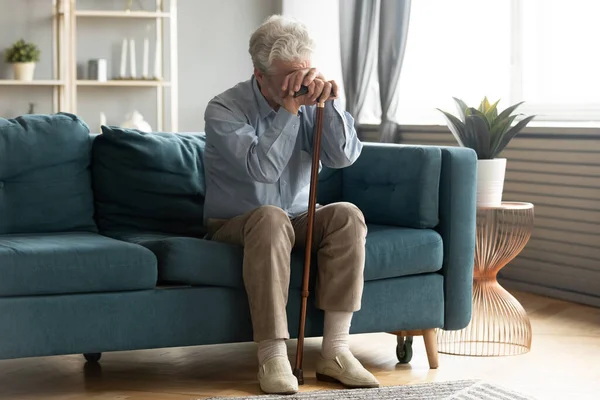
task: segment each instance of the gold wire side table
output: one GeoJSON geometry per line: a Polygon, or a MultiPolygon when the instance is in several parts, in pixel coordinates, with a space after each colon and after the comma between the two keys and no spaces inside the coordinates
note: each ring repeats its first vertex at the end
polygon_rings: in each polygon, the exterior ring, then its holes
{"type": "Polygon", "coordinates": [[[503,356],[523,354],[530,350],[532,337],[530,322],[525,310],[518,301],[497,282],[497,272],[518,255],[528,242],[533,228],[534,214],[534,205],[529,203],[503,202],[500,207],[478,208],[476,222],[476,244],[474,265],[472,318],[470,324],[462,330],[450,331],[439,330],[437,337],[439,353],[472,356],[503,356]]]}

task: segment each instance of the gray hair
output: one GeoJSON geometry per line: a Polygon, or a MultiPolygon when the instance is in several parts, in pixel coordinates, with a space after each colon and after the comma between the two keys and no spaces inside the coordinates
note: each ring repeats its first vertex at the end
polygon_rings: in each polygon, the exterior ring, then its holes
{"type": "Polygon", "coordinates": [[[312,55],[314,48],[314,41],[310,36],[305,25],[296,20],[278,15],[273,15],[266,20],[251,36],[249,44],[249,52],[251,56],[254,67],[265,73],[269,71],[272,61],[276,59],[283,61],[296,61],[308,59],[312,55]]]}

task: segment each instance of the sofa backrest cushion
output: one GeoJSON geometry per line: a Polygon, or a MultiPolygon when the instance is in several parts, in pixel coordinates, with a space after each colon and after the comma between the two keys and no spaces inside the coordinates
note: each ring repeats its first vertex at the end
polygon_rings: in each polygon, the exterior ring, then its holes
{"type": "Polygon", "coordinates": [[[342,184],[343,200],[353,203],[361,209],[368,223],[416,228],[435,228],[439,221],[439,189],[441,169],[441,150],[437,147],[398,145],[371,143],[365,143],[361,155],[354,164],[343,170],[342,184]]]}
{"type": "Polygon", "coordinates": [[[343,169],[334,169],[323,166],[319,174],[317,189],[317,202],[323,205],[332,203],[342,201],[342,181],[343,169]]]}
{"type": "Polygon", "coordinates": [[[90,166],[90,155],[91,145],[88,126],[75,115],[60,113],[51,115],[27,115],[12,119],[0,119],[0,234],[61,232],[74,231],[98,231],[93,217],[94,213],[90,166]]]}
{"type": "Polygon", "coordinates": [[[131,129],[102,126],[102,133],[94,139],[92,154],[92,168],[96,213],[96,220],[101,231],[147,231],[196,236],[204,235],[203,212],[205,189],[203,158],[206,137],[202,134],[164,133],[146,133],[131,129]]]}

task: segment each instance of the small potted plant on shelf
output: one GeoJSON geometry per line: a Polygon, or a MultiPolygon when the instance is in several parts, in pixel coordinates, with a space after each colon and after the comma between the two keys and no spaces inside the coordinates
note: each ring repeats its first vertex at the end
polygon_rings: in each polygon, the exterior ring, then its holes
{"type": "Polygon", "coordinates": [[[455,98],[459,117],[438,109],[445,117],[449,128],[460,146],[470,148],[476,151],[478,159],[477,172],[477,207],[492,207],[501,206],[506,167],[506,158],[497,158],[508,144],[535,116],[527,116],[513,126],[514,119],[523,114],[512,114],[523,101],[513,105],[498,113],[497,107],[499,100],[491,105],[486,96],[477,109],[466,105],[462,100],[455,98]]]}
{"type": "Polygon", "coordinates": [[[40,56],[40,49],[33,43],[26,42],[25,40],[21,39],[16,42],[9,48],[5,51],[5,60],[13,66],[14,79],[22,81],[32,81],[34,74],[36,64],[39,60],[40,56]]]}

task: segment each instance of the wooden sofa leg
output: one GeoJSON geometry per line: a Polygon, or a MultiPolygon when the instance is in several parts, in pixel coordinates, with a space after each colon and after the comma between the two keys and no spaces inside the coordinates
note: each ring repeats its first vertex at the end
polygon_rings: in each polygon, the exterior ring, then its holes
{"type": "Polygon", "coordinates": [[[423,336],[427,354],[429,365],[431,369],[438,369],[438,355],[436,335],[436,329],[427,329],[423,331],[423,336]]]}

